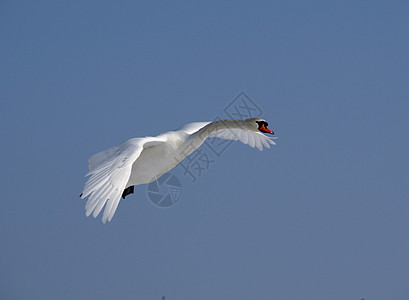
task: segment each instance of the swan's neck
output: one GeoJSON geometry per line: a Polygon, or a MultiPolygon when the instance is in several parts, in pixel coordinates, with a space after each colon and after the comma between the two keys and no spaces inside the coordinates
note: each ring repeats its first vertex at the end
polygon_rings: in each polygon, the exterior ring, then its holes
{"type": "Polygon", "coordinates": [[[177,153],[177,161],[179,162],[192,153],[203,144],[206,139],[211,134],[216,131],[224,129],[235,129],[237,128],[244,129],[244,120],[226,119],[228,120],[220,120],[210,123],[188,137],[186,141],[178,148],[177,153]]]}
{"type": "Polygon", "coordinates": [[[202,128],[197,132],[194,134],[196,134],[205,140],[208,136],[214,132],[225,129],[245,129],[244,126],[246,120],[224,119],[226,120],[220,120],[212,122],[202,128]]]}

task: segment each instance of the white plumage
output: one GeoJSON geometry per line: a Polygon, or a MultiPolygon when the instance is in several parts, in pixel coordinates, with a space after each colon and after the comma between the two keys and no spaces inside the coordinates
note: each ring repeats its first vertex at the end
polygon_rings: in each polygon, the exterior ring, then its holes
{"type": "Polygon", "coordinates": [[[105,205],[102,222],[110,221],[114,215],[124,190],[133,186],[152,182],[174,167],[186,157],[196,150],[208,137],[213,137],[230,140],[238,140],[252,147],[256,147],[262,152],[263,146],[270,149],[270,144],[275,145],[274,141],[261,132],[273,134],[265,120],[257,118],[238,120],[223,120],[212,122],[199,122],[187,124],[177,131],[171,131],[160,135],[156,137],[132,138],[118,145],[93,155],[89,160],[89,172],[85,175],[89,177],[80,198],[89,197],[85,207],[87,217],[91,214],[96,218],[105,205]]]}

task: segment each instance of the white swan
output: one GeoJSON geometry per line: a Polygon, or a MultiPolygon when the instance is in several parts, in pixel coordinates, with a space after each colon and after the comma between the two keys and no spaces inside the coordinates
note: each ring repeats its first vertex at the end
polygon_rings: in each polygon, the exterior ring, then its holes
{"type": "Polygon", "coordinates": [[[85,176],[90,176],[85,184],[84,189],[80,197],[85,198],[89,196],[86,205],[86,215],[88,216],[92,213],[95,218],[105,205],[102,222],[111,221],[117,208],[120,198],[132,193],[134,185],[146,184],[155,180],[174,167],[194,151],[209,137],[215,137],[230,140],[239,140],[243,143],[255,147],[262,151],[264,146],[270,149],[270,144],[275,145],[274,141],[262,133],[275,134],[268,128],[268,124],[265,120],[258,118],[249,118],[251,119],[223,120],[211,122],[200,122],[187,124],[177,131],[171,131],[154,137],[132,138],[118,145],[96,154],[89,159],[89,171],[85,176]]]}

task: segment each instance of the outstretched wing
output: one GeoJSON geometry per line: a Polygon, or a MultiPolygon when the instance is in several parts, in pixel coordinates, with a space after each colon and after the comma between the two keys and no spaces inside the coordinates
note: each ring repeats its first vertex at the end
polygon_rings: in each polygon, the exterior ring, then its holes
{"type": "Polygon", "coordinates": [[[263,146],[270,149],[270,144],[275,146],[275,142],[272,139],[265,135],[260,132],[256,132],[237,128],[231,129],[222,129],[214,132],[209,135],[210,138],[213,137],[230,140],[238,140],[244,144],[251,146],[252,148],[257,147],[261,151],[263,151],[263,146]]]}
{"type": "Polygon", "coordinates": [[[144,145],[149,145],[153,143],[161,143],[153,138],[135,138],[126,141],[119,145],[96,154],[89,159],[89,171],[85,176],[90,176],[85,184],[81,198],[89,197],[86,204],[86,215],[89,216],[92,212],[94,217],[98,216],[104,206],[105,208],[101,222],[111,221],[119,203],[122,194],[130,177],[132,165],[144,149],[144,145]]]}

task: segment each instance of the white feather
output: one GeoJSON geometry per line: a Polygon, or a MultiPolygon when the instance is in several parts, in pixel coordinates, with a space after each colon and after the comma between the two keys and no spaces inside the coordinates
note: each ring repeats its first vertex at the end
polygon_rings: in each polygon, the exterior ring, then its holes
{"type": "Polygon", "coordinates": [[[87,217],[92,214],[96,218],[104,208],[102,219],[103,223],[112,220],[117,208],[124,190],[128,187],[151,182],[158,178],[171,169],[201,145],[207,137],[215,137],[228,140],[239,140],[243,143],[263,151],[263,146],[270,149],[270,144],[275,145],[273,140],[258,131],[256,123],[263,119],[255,119],[241,120],[224,120],[212,122],[198,122],[185,125],[178,131],[173,131],[162,134],[157,137],[134,138],[96,154],[89,159],[89,172],[85,175],[89,177],[85,184],[81,198],[88,198],[85,208],[87,217]],[[192,144],[191,150],[186,151],[192,144]]]}
{"type": "Polygon", "coordinates": [[[90,171],[86,174],[90,177],[86,183],[81,198],[85,198],[90,195],[86,205],[86,215],[88,216],[92,213],[95,218],[106,204],[102,222],[112,219],[121,197],[123,191],[129,179],[131,173],[132,165],[142,152],[144,143],[152,141],[152,138],[143,138],[141,139],[132,139],[125,142],[120,145],[94,155],[90,160],[90,171]]]}
{"type": "Polygon", "coordinates": [[[216,131],[210,134],[209,137],[215,137],[223,139],[232,140],[240,140],[243,144],[247,144],[253,148],[256,146],[261,151],[263,150],[263,146],[267,148],[270,148],[269,144],[275,145],[275,142],[270,138],[259,132],[247,131],[248,130],[239,129],[233,128],[235,129],[224,129],[216,131]]]}

